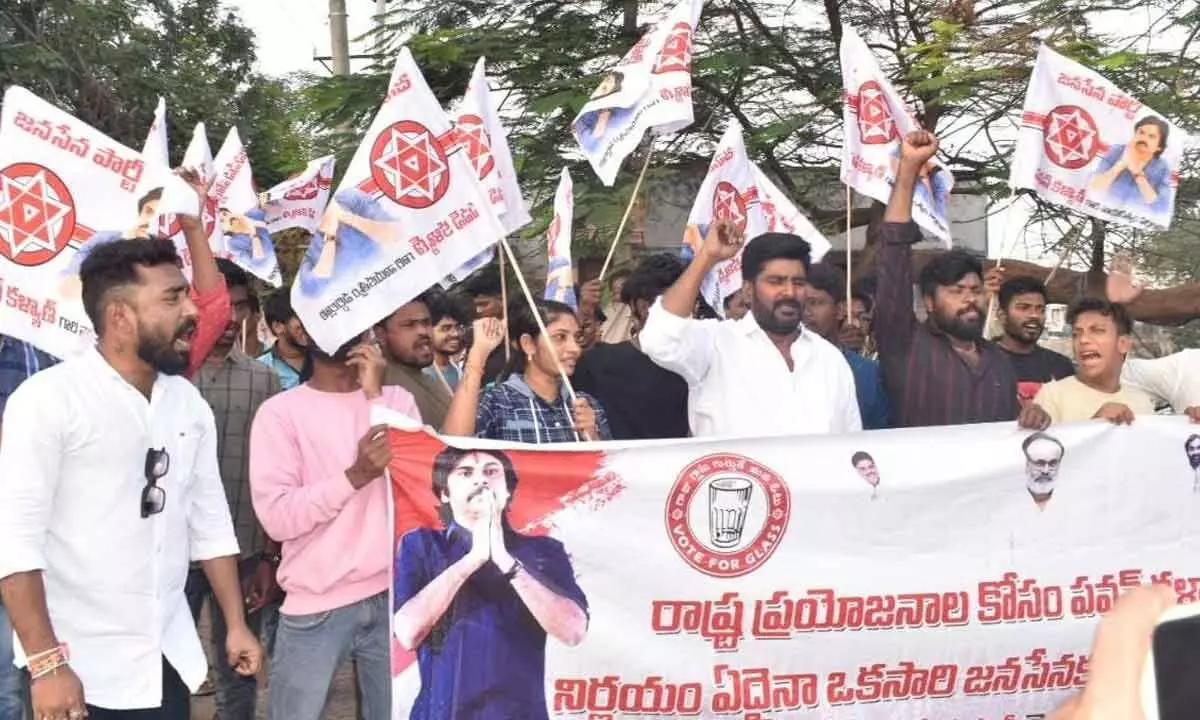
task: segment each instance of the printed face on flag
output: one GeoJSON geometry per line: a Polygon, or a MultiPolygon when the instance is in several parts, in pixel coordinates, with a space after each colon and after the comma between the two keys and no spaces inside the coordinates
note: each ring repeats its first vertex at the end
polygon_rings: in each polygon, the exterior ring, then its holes
{"type": "Polygon", "coordinates": [[[53,356],[69,357],[91,346],[95,334],[80,302],[79,265],[90,249],[111,240],[139,235],[139,187],[161,185],[169,175],[169,168],[155,164],[147,165],[141,155],[21,88],[13,85],[5,92],[0,124],[0,223],[0,282],[6,302],[0,308],[0,333],[30,342],[53,356]]]}
{"type": "Polygon", "coordinates": [[[554,215],[546,233],[547,247],[547,276],[544,299],[560,302],[577,309],[578,303],[575,288],[575,277],[571,251],[571,244],[573,229],[573,184],[568,169],[564,167],[562,171],[554,202],[554,215]]]}
{"type": "MultiPolygon", "coordinates": [[[[843,27],[840,55],[844,86],[844,135],[841,181],[863,194],[884,203],[889,200],[899,166],[900,147],[903,136],[920,127],[914,115],[889,81],[865,42],[849,25],[843,27]]],[[[948,211],[948,204],[954,178],[949,169],[936,160],[923,167],[914,195],[913,218],[924,229],[949,244],[951,239],[948,211]]]]}
{"type": "Polygon", "coordinates": [[[301,228],[311,232],[316,232],[331,193],[335,159],[330,155],[312,160],[304,171],[272,188],[262,195],[261,199],[266,218],[267,228],[272,233],[291,228],[301,228]]]}
{"type": "Polygon", "coordinates": [[[497,241],[505,233],[482,190],[465,144],[426,84],[406,47],[399,56],[386,98],[350,164],[301,265],[293,289],[293,305],[309,333],[321,348],[332,351],[434,284],[497,241]]]}
{"type": "Polygon", "coordinates": [[[1010,179],[1014,187],[1032,189],[1047,200],[1094,217],[1141,229],[1167,228],[1171,223],[1183,149],[1190,140],[1178,127],[1095,72],[1042,46],[1032,75],[1022,116],[1022,123],[1010,179]]]}

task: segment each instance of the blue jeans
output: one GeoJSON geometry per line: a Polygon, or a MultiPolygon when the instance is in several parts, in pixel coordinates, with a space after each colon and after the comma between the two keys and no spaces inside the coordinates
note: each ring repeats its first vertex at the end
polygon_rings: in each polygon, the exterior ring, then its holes
{"type": "Polygon", "coordinates": [[[13,631],[3,605],[0,603],[0,720],[23,720],[25,704],[23,690],[23,672],[13,666],[13,631]]]}
{"type": "Polygon", "coordinates": [[[267,720],[320,720],[333,677],[339,666],[348,658],[356,661],[358,684],[361,695],[361,715],[364,720],[391,720],[390,618],[388,593],[384,592],[336,610],[307,615],[280,614],[275,648],[270,664],[267,711],[267,720]]]}

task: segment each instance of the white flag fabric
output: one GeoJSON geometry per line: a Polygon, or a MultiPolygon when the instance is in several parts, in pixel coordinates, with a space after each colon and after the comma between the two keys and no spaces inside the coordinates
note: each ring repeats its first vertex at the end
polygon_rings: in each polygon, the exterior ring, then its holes
{"type": "Polygon", "coordinates": [[[505,232],[482,191],[470,159],[450,121],[425,82],[407,47],[399,55],[384,101],[353,158],[300,267],[292,292],[293,307],[318,346],[331,353],[403,304],[435,284],[501,238],[505,232]]]}
{"type": "Polygon", "coordinates": [[[486,249],[465,263],[453,272],[445,277],[439,284],[445,289],[450,289],[455,285],[465,280],[468,276],[489,264],[496,258],[496,248],[493,246],[486,249]]]}
{"type": "Polygon", "coordinates": [[[272,233],[291,228],[300,228],[315,233],[331,193],[336,159],[331,155],[311,160],[303,171],[266,191],[262,198],[268,230],[272,233]]]}
{"type": "MultiPolygon", "coordinates": [[[[841,181],[864,195],[885,203],[889,200],[897,173],[902,137],[920,126],[911,110],[888,80],[869,48],[852,27],[844,24],[840,52],[844,89],[844,133],[841,181]]],[[[953,174],[940,161],[932,160],[923,168],[915,191],[912,215],[918,225],[951,246],[948,202],[953,185],[953,174]]]]}
{"type": "Polygon", "coordinates": [[[166,166],[147,163],[141,155],[18,86],[11,86],[5,91],[0,123],[0,292],[6,300],[0,307],[0,333],[29,342],[56,357],[75,355],[94,344],[94,332],[80,300],[79,265],[90,249],[114,239],[137,234],[139,189],[145,185],[160,186],[171,173],[166,166]]]}
{"type": "Polygon", "coordinates": [[[553,218],[546,232],[547,248],[547,275],[544,299],[564,303],[577,310],[578,304],[575,289],[575,280],[571,249],[574,204],[573,195],[573,184],[568,170],[565,166],[561,172],[560,181],[556,189],[553,218]]]}
{"type": "Polygon", "coordinates": [[[1041,45],[1028,88],[1009,182],[1014,189],[1032,189],[1045,200],[1090,216],[1141,229],[1165,229],[1171,224],[1184,146],[1190,141],[1181,129],[1097,73],[1041,45]]]}
{"type": "Polygon", "coordinates": [[[235,213],[243,213],[258,206],[258,197],[255,191],[251,168],[247,154],[236,127],[232,127],[229,131],[225,140],[213,161],[214,175],[209,194],[219,209],[225,209],[235,213]]]}
{"type": "Polygon", "coordinates": [[[455,117],[455,126],[460,135],[460,142],[465,148],[491,203],[507,234],[517,231],[531,221],[518,183],[506,130],[501,122],[498,109],[493,100],[485,70],[485,58],[481,57],[477,62],[470,82],[455,117]]]}
{"type": "Polygon", "coordinates": [[[170,166],[168,137],[166,121],[166,104],[164,99],[159,97],[151,127],[143,146],[142,153],[146,160],[164,166],[170,166]]]}
{"type": "MultiPolygon", "coordinates": [[[[429,717],[434,705],[447,717],[509,717],[516,697],[526,718],[766,720],[1032,720],[1046,717],[1087,683],[1095,625],[1127,589],[1148,582],[1172,588],[1179,603],[1200,600],[1200,495],[1186,449],[1197,437],[1185,418],[1148,417],[1124,428],[1097,421],[1064,425],[1036,435],[1005,423],[780,438],[520,445],[453,437],[454,450],[433,435],[392,428],[390,473],[396,531],[378,549],[395,557],[390,611],[396,638],[413,638],[414,619],[429,620],[412,598],[447,571],[446,546],[466,543],[443,528],[432,483],[459,469],[490,464],[515,492],[498,483],[505,509],[505,545],[579,613],[561,613],[560,632],[550,639],[525,613],[510,615],[511,592],[488,595],[464,584],[451,608],[471,603],[473,613],[447,612],[412,656],[393,644],[394,718],[429,717]],[[422,688],[421,675],[438,682],[422,688]]],[[[472,582],[504,583],[501,570],[489,562],[472,582]]]]}
{"type": "Polygon", "coordinates": [[[704,0],[681,0],[666,16],[644,35],[616,65],[606,71],[600,84],[573,122],[573,133],[582,151],[603,183],[609,187],[613,184],[626,157],[637,147],[648,129],[660,135],[674,133],[687,127],[693,122],[691,67],[694,38],[704,0]]]}
{"type": "Polygon", "coordinates": [[[215,175],[209,191],[209,203],[215,206],[220,225],[213,250],[216,255],[230,259],[239,266],[273,286],[281,285],[281,276],[265,213],[259,206],[259,198],[255,191],[251,167],[246,150],[236,128],[231,128],[213,163],[215,175]]]}
{"type": "MultiPolygon", "coordinates": [[[[811,245],[813,262],[818,262],[830,246],[829,242],[747,156],[740,124],[731,120],[717,147],[708,172],[699,190],[689,215],[685,241],[694,253],[698,251],[709,226],[715,221],[729,220],[742,231],[747,242],[767,232],[779,232],[799,235],[811,245]]],[[[701,295],[718,314],[724,316],[723,300],[742,287],[741,253],[717,265],[702,284],[701,295]]]]}

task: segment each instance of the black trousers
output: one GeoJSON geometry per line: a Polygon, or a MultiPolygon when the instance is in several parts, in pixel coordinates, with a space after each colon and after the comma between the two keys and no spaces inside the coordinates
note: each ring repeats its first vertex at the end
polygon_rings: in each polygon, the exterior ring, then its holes
{"type": "Polygon", "coordinates": [[[164,656],[163,661],[163,679],[162,704],[159,708],[130,710],[111,710],[89,705],[87,707],[89,720],[190,720],[190,691],[164,656]]]}

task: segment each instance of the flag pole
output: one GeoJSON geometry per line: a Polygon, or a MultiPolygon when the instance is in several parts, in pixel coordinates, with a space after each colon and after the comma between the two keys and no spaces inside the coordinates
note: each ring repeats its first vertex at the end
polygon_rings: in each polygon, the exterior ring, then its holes
{"type": "MultiPolygon", "coordinates": [[[[499,253],[499,270],[501,291],[502,309],[502,322],[505,329],[504,352],[506,366],[511,359],[511,344],[507,338],[508,316],[507,280],[506,276],[505,259],[505,253],[499,253]]],[[[507,241],[502,238],[501,242],[507,247],[507,241]]]]}
{"type": "Polygon", "coordinates": [[[652,144],[647,150],[644,162],[635,184],[634,188],[615,235],[612,241],[600,273],[597,279],[602,283],[608,271],[617,246],[637,198],[653,154],[652,144]]]}
{"type": "MultiPolygon", "coordinates": [[[[516,259],[506,238],[501,240],[502,249],[512,265],[520,287],[528,303],[542,338],[543,337],[549,345],[551,341],[547,329],[531,292],[520,269],[516,259]]],[[[559,376],[573,404],[577,397],[575,391],[558,357],[557,352],[553,352],[552,357],[559,376]]]]}
{"type": "Polygon", "coordinates": [[[857,326],[853,316],[852,267],[852,244],[851,240],[852,220],[852,187],[846,183],[846,230],[845,234],[846,246],[846,310],[849,326],[857,326]]]}
{"type": "MultiPolygon", "coordinates": [[[[998,328],[998,294],[994,294],[990,297],[984,327],[984,338],[989,339],[995,335],[998,328]]],[[[1008,232],[1009,222],[1006,214],[1001,235],[1000,250],[994,264],[993,269],[1003,269],[1003,261],[1008,249],[1008,232]]],[[[1016,203],[1016,188],[1011,188],[1005,213],[1012,210],[1016,203]]],[[[986,283],[986,278],[982,278],[986,283]]]]}

